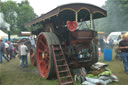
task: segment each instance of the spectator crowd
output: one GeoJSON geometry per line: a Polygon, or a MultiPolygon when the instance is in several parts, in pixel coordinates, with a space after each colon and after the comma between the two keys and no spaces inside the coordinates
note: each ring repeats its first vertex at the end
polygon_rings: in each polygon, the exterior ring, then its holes
{"type": "Polygon", "coordinates": [[[24,43],[26,42],[24,41],[22,41],[18,43],[17,48],[16,50],[16,47],[8,40],[7,39],[4,43],[1,36],[0,38],[0,63],[1,65],[4,61],[2,60],[4,59],[8,62],[13,59],[15,59],[15,58],[18,53],[19,60],[20,58],[20,63],[22,67],[27,67],[27,63],[28,65],[27,60],[28,48],[27,47],[24,43]]]}

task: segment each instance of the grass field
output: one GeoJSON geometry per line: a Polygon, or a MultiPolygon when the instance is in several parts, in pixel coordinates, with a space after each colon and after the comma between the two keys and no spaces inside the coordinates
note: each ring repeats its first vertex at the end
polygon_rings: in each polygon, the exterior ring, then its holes
{"type": "MultiPolygon", "coordinates": [[[[41,77],[37,69],[37,67],[32,67],[30,64],[30,62],[28,68],[23,68],[20,66],[18,58],[11,60],[8,64],[5,60],[3,64],[0,64],[0,85],[56,85],[58,84],[57,80],[46,80],[41,77]]],[[[115,83],[111,83],[108,85],[128,85],[128,75],[125,74],[123,69],[123,65],[121,61],[115,60],[114,59],[110,62],[106,62],[104,63],[108,63],[109,64],[108,68],[111,69],[114,74],[119,78],[119,82],[117,83],[113,82],[115,83]]],[[[101,57],[100,62],[103,62],[105,61],[103,61],[103,57],[101,57]]],[[[79,85],[81,84],[77,84],[75,85],[79,85]]]]}

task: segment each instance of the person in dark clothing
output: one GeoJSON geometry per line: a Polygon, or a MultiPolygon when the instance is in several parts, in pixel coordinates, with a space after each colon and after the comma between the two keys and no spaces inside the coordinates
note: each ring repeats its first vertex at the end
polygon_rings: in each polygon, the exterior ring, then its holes
{"type": "Polygon", "coordinates": [[[119,49],[121,50],[121,54],[120,54],[122,58],[124,67],[126,73],[128,74],[128,37],[127,39],[128,36],[124,34],[122,38],[123,38],[119,43],[119,49]]]}
{"type": "Polygon", "coordinates": [[[105,43],[103,38],[100,37],[99,39],[100,49],[101,47],[101,52],[104,52],[105,43]]]}
{"type": "Polygon", "coordinates": [[[9,47],[10,60],[13,58],[15,58],[14,47],[10,41],[8,41],[9,47]]]}
{"type": "Polygon", "coordinates": [[[2,41],[2,38],[0,36],[0,63],[4,63],[2,61],[2,57],[6,58],[4,59],[8,61],[6,62],[9,62],[8,56],[7,58],[4,54],[5,54],[5,45],[2,41]]]}
{"type": "Polygon", "coordinates": [[[109,45],[112,50],[113,48],[113,44],[114,42],[112,38],[110,38],[109,41],[109,45]]]}

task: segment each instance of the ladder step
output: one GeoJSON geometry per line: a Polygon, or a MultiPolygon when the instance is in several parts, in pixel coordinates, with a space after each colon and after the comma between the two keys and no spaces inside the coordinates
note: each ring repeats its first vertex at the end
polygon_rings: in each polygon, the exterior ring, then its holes
{"type": "Polygon", "coordinates": [[[73,82],[71,81],[67,82],[62,83],[62,85],[71,84],[73,84],[73,82]]]}
{"type": "Polygon", "coordinates": [[[59,53],[61,54],[54,54],[57,56],[62,56],[64,54],[59,53]]]}
{"type": "Polygon", "coordinates": [[[57,59],[59,60],[55,60],[58,61],[64,61],[64,59],[57,59]]]}
{"type": "Polygon", "coordinates": [[[55,46],[55,44],[52,46],[57,47],[58,46],[59,48],[59,45],[56,44],[55,46]]]}
{"type": "Polygon", "coordinates": [[[66,64],[62,65],[58,65],[58,67],[66,67],[68,65],[66,64]]]}
{"type": "Polygon", "coordinates": [[[55,51],[61,51],[60,48],[54,48],[55,51]]]}
{"type": "Polygon", "coordinates": [[[66,78],[70,78],[72,76],[64,76],[59,78],[62,78],[60,79],[66,78]]]}
{"type": "Polygon", "coordinates": [[[59,73],[62,73],[69,72],[69,70],[62,70],[64,71],[59,71],[59,73]]]}
{"type": "Polygon", "coordinates": [[[54,63],[56,70],[57,77],[59,85],[74,85],[74,84],[69,68],[67,62],[66,62],[64,53],[61,45],[55,44],[53,46],[52,44],[52,49],[54,61],[54,63]]]}

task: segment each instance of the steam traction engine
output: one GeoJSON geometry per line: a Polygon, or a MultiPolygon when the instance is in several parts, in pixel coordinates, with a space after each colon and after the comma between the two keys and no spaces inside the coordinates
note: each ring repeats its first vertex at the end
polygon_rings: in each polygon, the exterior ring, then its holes
{"type": "MultiPolygon", "coordinates": [[[[37,64],[40,75],[44,78],[48,79],[53,78],[57,73],[58,82],[59,80],[59,85],[74,85],[69,68],[72,69],[83,67],[88,68],[94,63],[98,61],[97,42],[97,32],[95,31],[94,24],[94,19],[96,19],[101,18],[106,16],[106,11],[100,8],[93,5],[81,3],[74,3],[72,4],[68,4],[60,6],[45,14],[25,24],[26,28],[28,26],[32,26],[41,25],[40,29],[33,31],[34,34],[38,35],[37,41],[36,43],[36,59],[35,58],[34,56],[31,56],[32,62],[33,64],[35,60],[36,60],[37,64]]],[[[33,52],[35,51],[30,51],[33,52]]]]}

